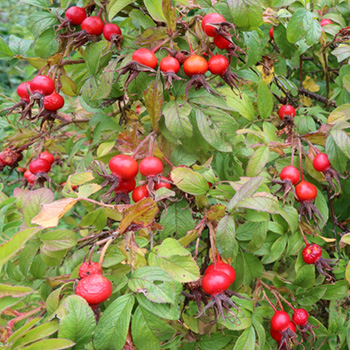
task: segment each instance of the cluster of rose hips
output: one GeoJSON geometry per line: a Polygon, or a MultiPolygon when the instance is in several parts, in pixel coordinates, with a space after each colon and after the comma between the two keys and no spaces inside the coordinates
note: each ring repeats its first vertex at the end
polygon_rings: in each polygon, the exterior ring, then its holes
{"type": "Polygon", "coordinates": [[[45,181],[51,182],[47,174],[51,169],[52,164],[55,162],[55,158],[49,151],[45,151],[40,154],[38,158],[32,161],[29,165],[29,169],[24,171],[23,176],[27,183],[34,186],[38,183],[42,187],[45,181]]]}
{"type": "Polygon", "coordinates": [[[57,111],[63,107],[65,102],[63,97],[55,91],[55,82],[48,76],[44,75],[37,75],[32,81],[22,82],[17,88],[17,94],[20,98],[20,101],[7,110],[9,114],[19,107],[21,110],[21,116],[19,121],[27,119],[32,122],[36,122],[42,116],[41,127],[45,121],[53,121],[56,119],[62,119],[57,115],[57,111]],[[37,114],[33,116],[32,113],[32,109],[35,103],[39,105],[39,110],[37,114]]]}
{"type": "Polygon", "coordinates": [[[91,16],[87,17],[86,11],[86,7],[82,8],[77,6],[73,6],[68,9],[65,13],[65,19],[59,18],[61,20],[61,24],[57,30],[67,27],[71,30],[68,34],[60,34],[60,38],[74,38],[72,43],[76,49],[95,37],[100,36],[102,33],[106,40],[112,42],[119,48],[122,38],[122,34],[121,30],[118,25],[111,23],[105,23],[101,20],[100,16],[91,16]],[[80,26],[82,30],[79,32],[71,34],[72,30],[71,25],[80,26]]]}
{"type": "Polygon", "coordinates": [[[144,198],[149,197],[151,192],[162,187],[171,188],[171,183],[168,178],[161,176],[163,169],[163,165],[160,159],[152,156],[144,158],[139,165],[134,158],[127,155],[121,154],[113,157],[109,162],[109,168],[112,172],[111,176],[101,169],[103,173],[98,174],[107,180],[101,185],[103,186],[107,184],[111,185],[108,194],[114,191],[116,195],[113,199],[117,202],[123,201],[125,203],[129,203],[129,193],[132,192],[132,198],[134,202],[138,202],[144,198]],[[136,183],[135,178],[139,171],[140,170],[141,175],[145,176],[147,183],[136,187],[136,183]]]}
{"type": "Polygon", "coordinates": [[[85,299],[93,310],[98,310],[99,304],[107,300],[111,295],[113,290],[112,283],[107,278],[102,275],[102,267],[98,263],[89,261],[83,263],[79,269],[79,275],[80,279],[76,286],[75,293],[85,299]]]}
{"type": "Polygon", "coordinates": [[[188,299],[197,301],[198,308],[200,312],[197,316],[198,317],[202,316],[209,308],[213,307],[215,314],[215,322],[220,315],[223,320],[225,320],[224,310],[235,319],[237,318],[237,314],[231,311],[231,307],[239,311],[240,310],[229,297],[235,295],[239,297],[243,297],[237,293],[230,291],[229,288],[234,282],[236,277],[236,273],[232,266],[222,261],[219,255],[217,255],[217,259],[215,263],[209,266],[204,272],[204,276],[197,281],[186,284],[187,289],[189,289],[190,293],[182,292],[188,299]],[[204,301],[205,307],[201,310],[201,301],[204,301]],[[207,296],[210,295],[211,300],[208,304],[207,296]]]}
{"type": "MultiPolygon", "coordinates": [[[[190,44],[191,54],[187,57],[183,51],[179,52],[175,50],[166,49],[169,54],[160,61],[160,69],[164,76],[166,89],[172,85],[172,81],[182,79],[176,75],[179,71],[182,64],[185,74],[191,78],[187,84],[186,89],[186,98],[191,87],[199,88],[203,86],[209,93],[217,94],[206,81],[204,76],[208,70],[215,75],[220,75],[225,82],[231,87],[236,87],[240,78],[229,69],[229,59],[220,54],[214,55],[210,52],[211,56],[208,62],[203,56],[195,54],[190,44]]],[[[210,37],[214,37],[214,44],[217,48],[227,50],[227,56],[237,56],[237,51],[244,53],[238,46],[234,44],[231,38],[233,36],[227,31],[235,27],[225,20],[223,16],[217,13],[210,13],[203,17],[201,25],[204,32],[210,37]]],[[[132,61],[118,69],[120,75],[130,73],[125,83],[125,88],[141,72],[149,72],[153,73],[158,63],[157,57],[155,55],[155,51],[160,47],[156,47],[152,51],[145,48],[141,48],[135,51],[132,56],[132,61]]]]}
{"type": "Polygon", "coordinates": [[[274,314],[270,322],[271,327],[270,332],[272,338],[277,341],[279,345],[279,349],[290,349],[290,342],[295,343],[296,333],[296,325],[305,339],[307,338],[306,332],[309,332],[315,337],[314,333],[312,329],[313,327],[308,321],[309,317],[309,313],[305,309],[301,308],[296,309],[288,303],[293,311],[293,315],[291,319],[288,313],[284,311],[279,311],[274,308],[274,314]]]}

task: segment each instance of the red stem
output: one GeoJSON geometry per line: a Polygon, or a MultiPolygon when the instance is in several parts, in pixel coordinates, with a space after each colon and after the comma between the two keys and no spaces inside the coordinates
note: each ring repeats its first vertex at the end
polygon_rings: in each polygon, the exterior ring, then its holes
{"type": "Polygon", "coordinates": [[[294,311],[296,310],[290,302],[289,302],[279,293],[280,298],[294,311]]]}
{"type": "Polygon", "coordinates": [[[301,178],[303,182],[304,180],[303,168],[302,161],[302,147],[301,143],[300,138],[298,139],[299,145],[299,154],[300,166],[301,178]]]}
{"type": "Polygon", "coordinates": [[[307,240],[303,231],[303,230],[299,224],[299,226],[300,230],[303,237],[304,243],[305,241],[306,246],[309,246],[309,244],[307,240]]]}
{"type": "Polygon", "coordinates": [[[187,33],[186,31],[186,37],[189,47],[191,55],[193,54],[193,50],[189,35],[188,31],[187,33]]]}
{"type": "Polygon", "coordinates": [[[276,307],[275,307],[267,296],[265,291],[263,291],[263,295],[267,302],[268,302],[275,312],[277,311],[276,307]]]}

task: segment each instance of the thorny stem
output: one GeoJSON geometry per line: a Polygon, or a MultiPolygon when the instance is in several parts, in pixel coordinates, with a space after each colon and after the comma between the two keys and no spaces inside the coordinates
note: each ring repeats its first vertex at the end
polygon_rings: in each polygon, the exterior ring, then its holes
{"type": "Polygon", "coordinates": [[[131,158],[135,158],[135,157],[145,143],[149,141],[148,140],[156,134],[156,131],[153,131],[145,137],[139,144],[132,155],[131,158]]]}
{"type": "Polygon", "coordinates": [[[303,66],[303,57],[301,54],[300,58],[299,67],[300,71],[299,73],[300,87],[304,86],[303,85],[302,82],[303,84],[303,70],[302,72],[303,66]]]}
{"type": "Polygon", "coordinates": [[[104,246],[101,252],[101,254],[99,260],[99,265],[102,269],[102,265],[103,263],[104,257],[108,248],[114,240],[113,236],[112,238],[111,236],[104,246]]]}
{"type": "MultiPolygon", "coordinates": [[[[154,53],[161,47],[165,44],[170,40],[173,38],[169,36],[170,37],[168,37],[165,39],[158,45],[152,50],[150,50],[154,53]]],[[[175,32],[174,35],[176,34],[175,32]]]]}

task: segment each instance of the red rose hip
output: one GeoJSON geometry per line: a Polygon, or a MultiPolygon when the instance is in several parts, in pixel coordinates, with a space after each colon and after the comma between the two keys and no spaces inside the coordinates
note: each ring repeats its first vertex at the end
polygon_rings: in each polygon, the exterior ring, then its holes
{"type": "Polygon", "coordinates": [[[51,164],[45,159],[40,158],[36,159],[29,164],[29,169],[31,173],[35,175],[39,173],[45,173],[49,172],[51,168],[51,164]]]}
{"type": "Polygon", "coordinates": [[[121,30],[118,25],[117,25],[113,23],[106,23],[108,24],[104,25],[103,31],[103,35],[107,41],[111,41],[112,40],[114,36],[121,35],[121,30]]]}
{"type": "Polygon", "coordinates": [[[104,26],[104,24],[101,19],[100,17],[92,16],[85,18],[84,20],[81,24],[81,29],[85,31],[87,34],[92,35],[98,36],[102,34],[104,26]]]}
{"type": "Polygon", "coordinates": [[[217,23],[224,22],[226,21],[224,17],[220,14],[216,13],[210,13],[206,15],[205,15],[202,20],[201,26],[203,30],[208,36],[213,37],[217,34],[217,29],[209,24],[210,23],[217,23]]]}
{"type": "Polygon", "coordinates": [[[140,163],[140,173],[144,176],[155,176],[161,174],[163,170],[163,165],[160,159],[152,156],[151,157],[147,157],[143,159],[140,163]]]}
{"type": "Polygon", "coordinates": [[[131,59],[141,64],[149,67],[154,69],[157,65],[157,59],[154,53],[151,51],[145,48],[140,48],[134,52],[131,59]]]}
{"type": "Polygon", "coordinates": [[[282,181],[287,180],[291,181],[292,184],[295,185],[299,182],[300,178],[300,174],[299,171],[296,167],[292,166],[288,166],[284,168],[283,168],[280,174],[280,178],[282,181]]]}
{"type": "Polygon", "coordinates": [[[54,92],[55,88],[55,86],[54,82],[50,77],[43,75],[37,75],[30,83],[30,89],[31,89],[33,93],[37,92],[45,96],[50,95],[54,92]]]}
{"type": "Polygon", "coordinates": [[[102,275],[102,269],[100,265],[96,262],[92,262],[87,261],[89,262],[85,262],[80,266],[79,271],[79,276],[80,278],[84,278],[91,275],[97,274],[102,275]]]}
{"type": "Polygon", "coordinates": [[[73,25],[79,25],[83,22],[86,17],[86,14],[85,9],[77,6],[73,6],[66,11],[65,16],[73,25]]]}
{"type": "Polygon", "coordinates": [[[76,287],[76,294],[82,297],[91,305],[95,305],[103,302],[107,300],[111,295],[113,290],[112,283],[105,277],[100,274],[94,274],[88,276],[84,278],[79,281],[76,287]]]}
{"type": "Polygon", "coordinates": [[[315,157],[313,161],[313,165],[316,171],[323,172],[329,169],[331,166],[328,156],[324,153],[318,153],[315,157]]]}
{"type": "Polygon", "coordinates": [[[131,157],[130,156],[121,154],[122,155],[117,155],[112,158],[109,162],[109,168],[111,172],[120,177],[124,179],[129,180],[133,178],[137,175],[138,171],[138,165],[136,161],[136,160],[131,157]]]}
{"type": "Polygon", "coordinates": [[[285,105],[281,106],[278,112],[279,116],[279,117],[282,121],[285,116],[290,116],[294,118],[296,114],[296,112],[293,106],[286,104],[288,105],[285,105]]]}

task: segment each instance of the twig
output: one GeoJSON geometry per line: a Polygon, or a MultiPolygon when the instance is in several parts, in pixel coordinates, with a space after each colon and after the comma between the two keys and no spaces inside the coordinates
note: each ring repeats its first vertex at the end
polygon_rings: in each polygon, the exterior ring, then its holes
{"type": "Polygon", "coordinates": [[[332,107],[337,107],[336,102],[337,101],[332,100],[328,100],[327,98],[315,93],[308,90],[303,87],[299,87],[298,92],[300,94],[302,94],[311,98],[315,100],[323,103],[332,107]]]}

